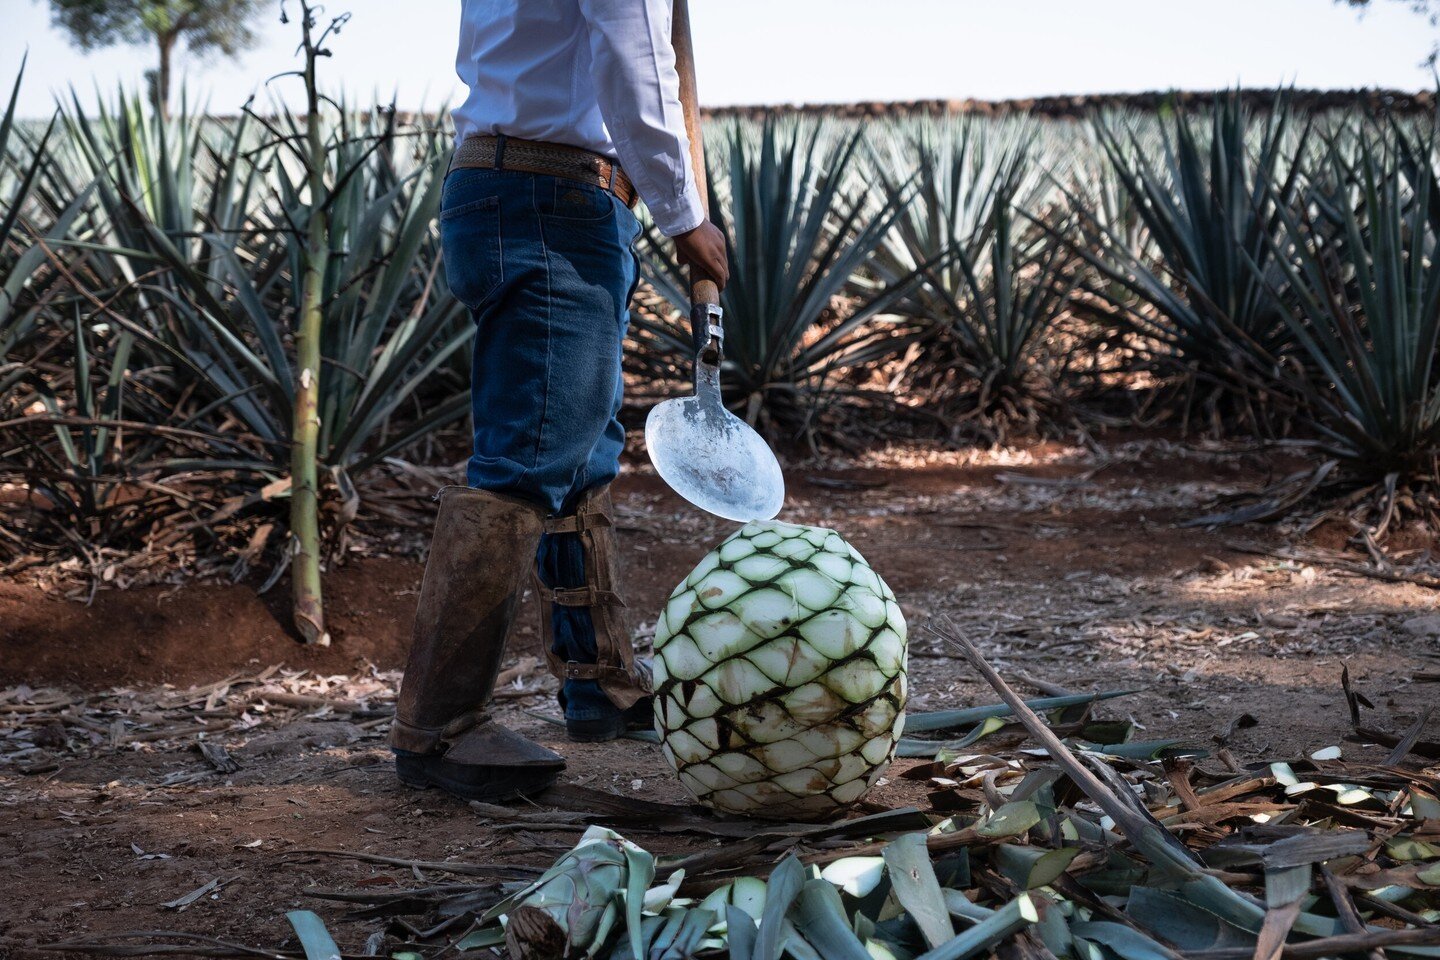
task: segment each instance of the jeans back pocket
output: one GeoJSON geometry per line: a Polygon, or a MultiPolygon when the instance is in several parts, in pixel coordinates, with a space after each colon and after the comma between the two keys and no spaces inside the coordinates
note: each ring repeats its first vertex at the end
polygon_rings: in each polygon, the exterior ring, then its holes
{"type": "Polygon", "coordinates": [[[565,178],[547,176],[537,180],[536,201],[537,211],[548,220],[566,224],[598,224],[606,222],[614,216],[615,204],[612,194],[598,187],[565,178]],[[546,190],[544,180],[551,181],[546,190]]]}
{"type": "Polygon", "coordinates": [[[493,295],[504,279],[499,196],[488,196],[455,205],[442,211],[440,218],[441,240],[447,281],[456,298],[472,309],[477,309],[493,295]]]}

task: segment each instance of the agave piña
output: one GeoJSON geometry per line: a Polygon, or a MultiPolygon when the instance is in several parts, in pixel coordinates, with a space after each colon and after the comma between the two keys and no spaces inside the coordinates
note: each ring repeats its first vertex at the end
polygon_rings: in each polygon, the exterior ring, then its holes
{"type": "Polygon", "coordinates": [[[657,622],[655,641],[656,722],[665,755],[696,799],[721,811],[769,818],[810,819],[832,815],[855,802],[889,765],[903,726],[906,691],[906,625],[892,592],[854,548],[832,530],[770,521],[747,524],[709,554],[675,590],[657,622]]]}

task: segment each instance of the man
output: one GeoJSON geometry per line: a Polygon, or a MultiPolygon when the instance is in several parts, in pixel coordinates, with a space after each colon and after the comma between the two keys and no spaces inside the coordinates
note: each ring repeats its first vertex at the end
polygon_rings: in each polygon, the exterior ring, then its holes
{"type": "Polygon", "coordinates": [[[729,274],[723,235],[706,217],[692,172],[670,33],[670,0],[463,0],[457,71],[471,92],[454,114],[458,148],[444,187],[440,221],[446,273],[453,292],[470,308],[477,328],[472,369],[474,446],[465,487],[444,488],[417,611],[412,646],[391,737],[401,781],[416,787],[438,786],[465,798],[492,801],[540,791],[555,781],[565,762],[559,755],[501,726],[486,713],[519,596],[533,564],[549,664],[561,681],[567,732],[576,741],[605,741],[650,718],[649,673],[635,663],[612,573],[614,541],[608,490],[623,446],[621,354],[638,267],[631,246],[641,229],[631,209],[643,198],[659,230],[673,238],[682,259],[723,285],[729,274]]]}

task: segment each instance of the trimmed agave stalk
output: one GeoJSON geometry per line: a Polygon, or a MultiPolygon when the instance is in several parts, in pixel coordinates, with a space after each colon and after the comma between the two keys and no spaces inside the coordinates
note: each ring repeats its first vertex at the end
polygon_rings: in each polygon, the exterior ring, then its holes
{"type": "Polygon", "coordinates": [[[654,666],[656,722],[664,753],[696,800],[723,811],[766,818],[815,819],[833,815],[857,801],[891,763],[903,727],[906,692],[906,624],[892,592],[858,552],[833,530],[771,521],[747,524],[708,555],[673,593],[656,625],[654,666]]]}
{"type": "Polygon", "coordinates": [[[329,635],[325,628],[321,573],[318,470],[320,426],[319,411],[324,278],[329,254],[328,218],[324,179],[327,154],[319,114],[320,101],[315,69],[324,36],[314,37],[315,11],[307,0],[301,0],[301,22],[305,62],[303,74],[307,97],[305,161],[310,208],[306,231],[302,294],[296,338],[297,373],[292,437],[290,529],[293,540],[292,578],[294,623],[307,643],[329,644],[329,635]]]}

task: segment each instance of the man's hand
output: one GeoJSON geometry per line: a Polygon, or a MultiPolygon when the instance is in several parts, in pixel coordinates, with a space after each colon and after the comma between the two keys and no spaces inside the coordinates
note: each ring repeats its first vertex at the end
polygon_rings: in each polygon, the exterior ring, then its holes
{"type": "Polygon", "coordinates": [[[723,290],[728,280],[729,270],[727,251],[724,235],[714,223],[707,219],[697,227],[673,238],[681,264],[694,267],[716,283],[717,287],[723,290]]]}

